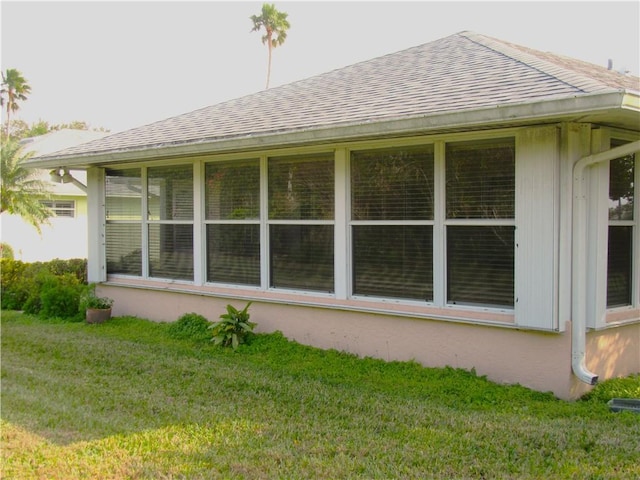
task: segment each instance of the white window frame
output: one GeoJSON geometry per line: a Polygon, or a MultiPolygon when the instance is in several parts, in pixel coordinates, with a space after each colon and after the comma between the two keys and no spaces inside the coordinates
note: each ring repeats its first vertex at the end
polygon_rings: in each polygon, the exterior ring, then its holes
{"type": "Polygon", "coordinates": [[[52,212],[54,217],[59,218],[76,218],[76,200],[40,200],[40,203],[49,208],[52,212]]]}

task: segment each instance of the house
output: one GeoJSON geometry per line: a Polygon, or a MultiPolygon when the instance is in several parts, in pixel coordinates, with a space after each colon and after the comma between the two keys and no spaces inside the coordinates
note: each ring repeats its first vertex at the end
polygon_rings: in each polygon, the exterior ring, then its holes
{"type": "MultiPolygon", "coordinates": [[[[51,198],[42,201],[51,209],[53,214],[48,224],[42,225],[40,233],[30,224],[17,215],[3,214],[0,218],[2,229],[2,242],[9,244],[12,248],[16,259],[28,262],[47,261],[54,259],[87,258],[87,219],[86,172],[81,170],[73,170],[64,178],[64,171],[56,182],[51,181],[50,170],[43,170],[39,172],[38,178],[48,183],[51,198]]],[[[52,153],[75,145],[106,136],[108,133],[85,130],[64,129],[21,140],[22,151],[40,155],[52,153]]]]}
{"type": "Polygon", "coordinates": [[[633,201],[640,174],[640,80],[584,62],[534,50],[471,32],[463,32],[426,44],[110,136],[31,161],[40,168],[86,168],[89,193],[89,275],[102,292],[115,299],[115,312],[170,322],[186,312],[198,312],[215,321],[228,302],[240,307],[252,300],[251,314],[261,332],[278,330],[302,343],[391,360],[414,360],[426,365],[473,369],[495,381],[520,384],[570,399],[587,392],[598,380],[640,372],[640,225],[633,201]]]}

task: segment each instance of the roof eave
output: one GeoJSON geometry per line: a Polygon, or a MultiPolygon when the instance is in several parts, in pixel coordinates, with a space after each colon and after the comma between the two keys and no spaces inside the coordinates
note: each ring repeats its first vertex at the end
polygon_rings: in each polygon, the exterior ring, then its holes
{"type": "Polygon", "coordinates": [[[60,156],[51,155],[30,160],[26,166],[37,168],[50,168],[61,167],[86,168],[90,166],[138,161],[157,160],[162,158],[264,149],[363,139],[379,136],[395,136],[456,130],[457,131],[471,130],[479,127],[490,128],[565,121],[589,121],[590,116],[610,111],[624,111],[638,115],[637,125],[640,125],[640,94],[636,92],[618,91],[531,102],[452,112],[439,113],[406,118],[335,125],[291,131],[209,140],[201,140],[169,145],[165,144],[122,150],[114,150],[107,152],[60,156]]]}

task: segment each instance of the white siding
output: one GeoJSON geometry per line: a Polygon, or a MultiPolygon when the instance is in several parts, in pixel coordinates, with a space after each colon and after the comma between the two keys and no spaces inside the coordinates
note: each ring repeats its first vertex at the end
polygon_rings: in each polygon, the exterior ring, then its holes
{"type": "Polygon", "coordinates": [[[515,321],[519,327],[549,330],[558,330],[557,303],[557,259],[558,183],[559,161],[558,152],[558,129],[552,126],[527,130],[518,135],[516,152],[516,241],[515,264],[515,321]]]}

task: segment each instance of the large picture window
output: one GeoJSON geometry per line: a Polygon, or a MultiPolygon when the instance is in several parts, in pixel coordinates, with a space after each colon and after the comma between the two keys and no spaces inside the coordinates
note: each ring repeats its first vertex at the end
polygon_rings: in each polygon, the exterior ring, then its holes
{"type": "Polygon", "coordinates": [[[425,301],[433,301],[433,229],[434,207],[434,146],[426,146],[351,152],[351,211],[353,266],[353,295],[402,298],[425,301]]]}
{"type": "Polygon", "coordinates": [[[628,305],[632,304],[632,274],[634,222],[634,195],[635,155],[629,155],[622,158],[611,160],[609,168],[609,215],[607,269],[607,304],[609,308],[628,305]]]}
{"type": "Polygon", "coordinates": [[[447,280],[447,303],[491,306],[512,308],[514,304],[514,260],[515,202],[515,145],[512,139],[451,143],[446,145],[446,208],[447,280]]]}
{"type": "Polygon", "coordinates": [[[334,206],[335,200],[334,158],[333,154],[321,154],[290,157],[273,157],[268,159],[269,270],[270,287],[330,292],[334,292],[334,206]]]}
{"type": "Polygon", "coordinates": [[[259,160],[253,160],[213,163],[207,164],[205,170],[205,206],[207,263],[206,281],[234,284],[260,286],[260,169],[259,160]]]}

